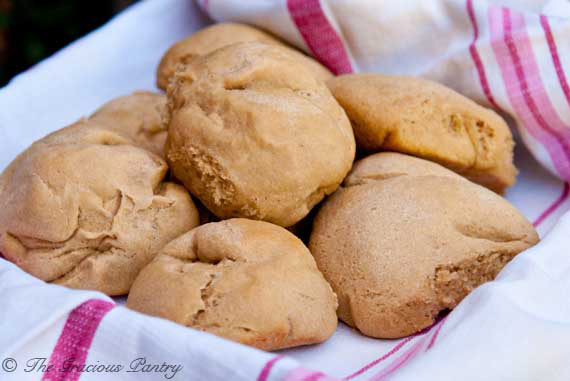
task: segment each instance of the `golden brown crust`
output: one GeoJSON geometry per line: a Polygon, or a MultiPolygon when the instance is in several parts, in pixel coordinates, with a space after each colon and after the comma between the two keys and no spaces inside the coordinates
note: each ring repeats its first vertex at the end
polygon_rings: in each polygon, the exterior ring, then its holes
{"type": "Polygon", "coordinates": [[[166,129],[162,122],[162,115],[165,111],[166,105],[166,96],[150,92],[136,92],[132,94],[116,98],[107,103],[98,109],[89,119],[96,122],[100,126],[124,136],[131,140],[133,144],[150,151],[162,157],[167,134],[166,129]]]}
{"type": "Polygon", "coordinates": [[[244,217],[268,221],[288,227],[299,221],[326,195],[335,190],[351,167],[355,151],[354,137],[346,115],[322,82],[318,81],[283,48],[257,43],[245,43],[231,45],[195,60],[178,72],[168,90],[169,132],[166,145],[166,158],[175,176],[219,218],[244,217]]]}
{"type": "Polygon", "coordinates": [[[327,339],[336,329],[336,297],[318,269],[310,253],[300,240],[281,227],[264,222],[244,219],[232,219],[203,225],[179,237],[166,246],[153,262],[143,269],[133,285],[127,304],[129,308],[148,314],[165,318],[186,326],[202,330],[248,345],[267,350],[272,350],[321,342],[327,339]]]}
{"type": "Polygon", "coordinates": [[[444,86],[424,79],[373,74],[353,74],[335,78],[327,82],[333,94],[345,110],[352,123],[358,147],[368,152],[389,151],[401,152],[437,162],[500,194],[514,184],[517,171],[513,163],[513,151],[514,143],[509,128],[501,117],[492,111],[476,104],[467,98],[444,86]]]}
{"type": "Polygon", "coordinates": [[[380,153],[368,157],[357,163],[345,182],[346,187],[340,188],[324,204],[316,218],[309,246],[318,266],[339,297],[338,316],[367,335],[380,338],[396,338],[412,334],[430,325],[441,310],[452,308],[475,287],[494,278],[506,263],[517,254],[538,242],[538,237],[531,224],[508,202],[494,193],[434,163],[396,153],[380,153]]]}
{"type": "MultiPolygon", "coordinates": [[[[49,135],[35,143],[15,159],[0,176],[0,251],[10,260],[31,274],[45,281],[76,288],[98,290],[110,295],[126,294],[140,269],[149,262],[160,248],[170,240],[198,224],[198,213],[188,193],[182,186],[163,182],[167,167],[163,159],[135,145],[128,133],[117,127],[109,128],[111,119],[107,117],[102,125],[93,120],[83,120],[49,135]]],[[[118,124],[124,120],[118,117],[118,124]]]]}
{"type": "Polygon", "coordinates": [[[324,81],[332,78],[332,73],[317,61],[307,56],[291,47],[284,42],[264,31],[245,24],[233,23],[219,23],[200,30],[192,35],[174,44],[164,55],[161,60],[157,69],[157,87],[166,91],[170,79],[174,76],[177,66],[181,64],[187,64],[194,58],[205,55],[215,50],[231,44],[243,42],[259,42],[267,44],[280,46],[288,50],[313,73],[316,78],[324,81]]]}

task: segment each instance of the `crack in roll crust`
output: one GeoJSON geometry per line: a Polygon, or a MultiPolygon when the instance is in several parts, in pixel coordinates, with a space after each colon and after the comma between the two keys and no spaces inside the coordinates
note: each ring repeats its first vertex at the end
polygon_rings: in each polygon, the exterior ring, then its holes
{"type": "Polygon", "coordinates": [[[350,124],[344,112],[324,85],[313,77],[286,49],[257,43],[243,43],[228,46],[195,60],[177,72],[168,90],[168,116],[166,120],[169,130],[165,151],[167,160],[175,176],[219,218],[244,217],[268,221],[284,226],[291,226],[305,216],[316,203],[336,189],[350,169],[355,152],[355,143],[350,124]]]}
{"type": "Polygon", "coordinates": [[[338,317],[368,336],[383,338],[397,338],[413,334],[432,324],[439,312],[454,307],[474,288],[495,278],[498,273],[514,256],[538,242],[538,237],[532,226],[513,206],[496,194],[434,163],[397,153],[379,153],[357,162],[343,184],[324,204],[315,220],[309,246],[318,266],[339,297],[338,317]]]}
{"type": "Polygon", "coordinates": [[[321,342],[333,334],[337,324],[336,309],[337,305],[336,296],[319,271],[310,253],[300,240],[283,228],[266,222],[243,219],[231,219],[220,222],[206,224],[194,229],[174,240],[164,248],[154,261],[143,269],[133,285],[127,304],[129,308],[148,314],[165,318],[186,326],[205,331],[248,345],[267,350],[272,350],[321,342]]]}
{"type": "Polygon", "coordinates": [[[316,78],[324,81],[333,77],[331,72],[317,61],[291,47],[283,41],[268,33],[245,24],[233,23],[218,23],[201,30],[178,42],[168,49],[162,58],[157,69],[157,87],[161,89],[166,90],[170,80],[173,78],[176,70],[179,65],[187,64],[194,59],[208,54],[222,47],[241,42],[259,42],[271,45],[275,45],[286,49],[300,61],[316,78]]]}
{"type": "MultiPolygon", "coordinates": [[[[176,236],[198,224],[198,213],[187,191],[180,185],[163,181],[167,171],[167,164],[160,157],[137,146],[146,144],[132,136],[133,127],[139,125],[135,117],[125,115],[117,118],[117,123],[130,122],[129,126],[112,125],[113,115],[104,116],[98,112],[98,117],[83,120],[55,132],[36,142],[14,160],[0,176],[0,250],[7,258],[29,273],[45,281],[74,288],[98,290],[110,295],[126,294],[140,269],[149,262],[161,247],[176,236]]],[[[102,112],[110,112],[107,104],[102,112]]]]}
{"type": "Polygon", "coordinates": [[[514,142],[510,131],[504,120],[496,113],[479,105],[458,93],[438,83],[419,78],[393,76],[374,74],[352,74],[334,78],[326,82],[332,93],[343,107],[352,123],[358,147],[367,152],[394,151],[412,155],[436,162],[500,194],[515,183],[517,171],[513,163],[513,154],[514,142]]]}
{"type": "Polygon", "coordinates": [[[107,103],[97,110],[89,119],[96,122],[107,129],[123,136],[132,141],[135,145],[150,151],[159,156],[163,156],[164,146],[166,139],[167,131],[162,122],[162,117],[166,107],[166,96],[149,92],[136,92],[130,95],[119,97],[107,103]]]}

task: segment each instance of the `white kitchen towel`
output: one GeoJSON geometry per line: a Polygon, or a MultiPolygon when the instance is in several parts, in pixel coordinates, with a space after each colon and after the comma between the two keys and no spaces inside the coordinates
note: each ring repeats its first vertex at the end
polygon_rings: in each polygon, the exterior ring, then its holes
{"type": "MultiPolygon", "coordinates": [[[[361,71],[422,75],[442,81],[480,102],[499,109],[513,118],[524,142],[516,149],[516,163],[521,171],[517,183],[506,196],[533,222],[545,240],[513,259],[496,280],[476,289],[450,314],[416,336],[396,341],[370,339],[341,324],[333,337],[323,344],[269,354],[128,310],[100,293],[71,290],[43,283],[0,258],[0,380],[258,380],[262,381],[339,380],[496,380],[570,380],[570,254],[570,215],[562,217],[570,207],[568,180],[567,131],[570,120],[567,79],[570,65],[570,4],[567,0],[549,1],[536,0],[491,2],[472,0],[352,0],[208,0],[199,5],[216,20],[245,21],[265,28],[312,54],[337,73],[361,71]]],[[[156,64],[169,45],[211,22],[190,0],[146,0],[132,7],[95,32],[83,38],[19,76],[0,91],[0,168],[4,167],[31,142],[90,113],[109,99],[138,90],[153,90],[156,64]]]]}

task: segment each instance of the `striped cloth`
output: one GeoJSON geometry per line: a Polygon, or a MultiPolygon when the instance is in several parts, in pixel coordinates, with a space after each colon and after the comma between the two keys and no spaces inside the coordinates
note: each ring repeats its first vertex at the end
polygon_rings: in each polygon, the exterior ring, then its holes
{"type": "Polygon", "coordinates": [[[364,71],[420,75],[443,82],[474,99],[511,117],[521,141],[515,154],[521,176],[506,196],[535,224],[544,241],[516,257],[495,280],[476,289],[457,308],[420,333],[404,339],[392,341],[365,338],[341,323],[335,335],[324,344],[269,353],[252,349],[165,321],[136,313],[121,306],[125,300],[113,300],[99,293],[71,290],[42,283],[0,258],[0,380],[203,380],[312,381],[351,380],[497,380],[570,380],[570,304],[567,297],[570,290],[570,219],[568,126],[570,122],[570,2],[537,0],[490,2],[479,0],[212,0],[195,3],[188,0],[146,0],[128,9],[105,26],[14,79],[8,86],[0,90],[0,169],[32,141],[89,113],[111,98],[138,90],[154,90],[154,71],[161,55],[173,42],[212,22],[205,14],[218,21],[243,21],[266,28],[319,59],[336,74],[364,71]]]}
{"type": "Polygon", "coordinates": [[[446,84],[484,104],[508,115],[514,119],[524,142],[538,161],[561,179],[570,180],[570,43],[570,3],[566,0],[543,1],[537,0],[548,14],[513,9],[486,1],[468,0],[409,0],[405,1],[343,0],[325,1],[315,0],[249,1],[229,0],[200,1],[203,9],[216,21],[240,21],[254,24],[278,34],[317,58],[336,74],[356,72],[376,72],[425,76],[446,84]]]}

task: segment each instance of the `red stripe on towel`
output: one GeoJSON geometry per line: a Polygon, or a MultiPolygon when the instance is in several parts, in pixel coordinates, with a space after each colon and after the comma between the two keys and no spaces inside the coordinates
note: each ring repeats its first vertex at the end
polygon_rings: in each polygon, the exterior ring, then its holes
{"type": "Polygon", "coordinates": [[[336,75],[354,72],[351,63],[343,42],[327,18],[323,10],[319,0],[287,0],[287,6],[292,19],[312,53],[317,59],[331,70],[336,75]]]}
{"type": "Polygon", "coordinates": [[[558,198],[533,222],[533,226],[536,228],[543,222],[563,204],[569,194],[570,187],[568,183],[564,183],[564,186],[562,192],[558,198]]]}
{"type": "Polygon", "coordinates": [[[283,358],[283,356],[275,356],[265,364],[256,380],[259,381],[264,381],[268,380],[269,375],[271,371],[271,370],[275,364],[277,362],[283,358]]]}
{"type": "Polygon", "coordinates": [[[388,366],[369,379],[369,381],[379,381],[383,380],[387,377],[403,367],[405,365],[419,353],[426,340],[429,335],[426,335],[420,339],[409,349],[401,356],[393,362],[388,366]]]}
{"type": "Polygon", "coordinates": [[[312,371],[301,367],[300,368],[296,368],[287,373],[287,374],[283,379],[283,381],[340,381],[337,379],[329,376],[321,372],[312,371]]]}
{"type": "Polygon", "coordinates": [[[548,153],[554,166],[561,177],[570,179],[570,129],[563,124],[552,105],[542,82],[532,47],[524,23],[524,16],[505,8],[489,7],[489,18],[491,30],[491,43],[500,68],[509,99],[517,116],[522,122],[527,131],[544,146],[548,153]]]}
{"type": "Polygon", "coordinates": [[[316,372],[302,379],[302,381],[322,381],[328,378],[324,373],[320,372],[316,372]]]}
{"type": "Polygon", "coordinates": [[[101,300],[94,299],[85,302],[76,308],[70,313],[52,354],[50,358],[49,365],[52,371],[44,373],[42,381],[74,381],[78,380],[81,374],[81,369],[85,364],[94,336],[101,321],[108,312],[116,306],[113,303],[101,300]]]}
{"type": "Polygon", "coordinates": [[[359,376],[371,368],[384,361],[389,358],[396,353],[409,342],[417,336],[410,336],[403,340],[392,348],[392,349],[381,357],[371,362],[362,368],[347,377],[343,378],[343,380],[347,381],[359,376]]]}
{"type": "Polygon", "coordinates": [[[476,47],[476,43],[479,37],[479,30],[474,11],[472,0],[466,0],[466,6],[468,15],[473,27],[474,32],[473,35],[473,39],[469,47],[469,50],[475,65],[479,78],[480,83],[483,90],[484,94],[489,102],[495,109],[500,109],[491,93],[485,70],[480,56],[478,52],[476,47]]]}
{"type": "Polygon", "coordinates": [[[548,19],[545,15],[540,15],[540,21],[541,25],[544,31],[551,55],[554,67],[560,83],[562,89],[566,99],[570,106],[570,87],[566,78],[560,59],[557,48],[552,31],[549,24],[548,19]]]}
{"type": "MultiPolygon", "coordinates": [[[[399,351],[409,342],[418,337],[426,336],[435,329],[434,336],[438,335],[442,325],[444,321],[447,317],[447,315],[443,317],[438,316],[435,321],[431,326],[425,328],[421,331],[415,334],[404,339],[383,356],[373,361],[357,371],[341,380],[347,381],[357,377],[361,375],[365,372],[391,357],[399,351]]],[[[435,340],[432,336],[432,341],[436,341],[435,340]]],[[[425,337],[421,339],[422,341],[425,337]]]]}
{"type": "Polygon", "coordinates": [[[445,316],[439,323],[426,349],[426,351],[432,348],[434,345],[445,322],[445,321],[447,318],[447,316],[445,316]]]}
{"type": "Polygon", "coordinates": [[[368,381],[379,381],[383,380],[387,377],[403,367],[420,353],[428,337],[430,332],[434,331],[428,344],[426,351],[432,347],[447,317],[447,315],[426,330],[424,330],[424,335],[414,343],[414,345],[410,348],[401,356],[389,365],[381,370],[368,381]]]}

